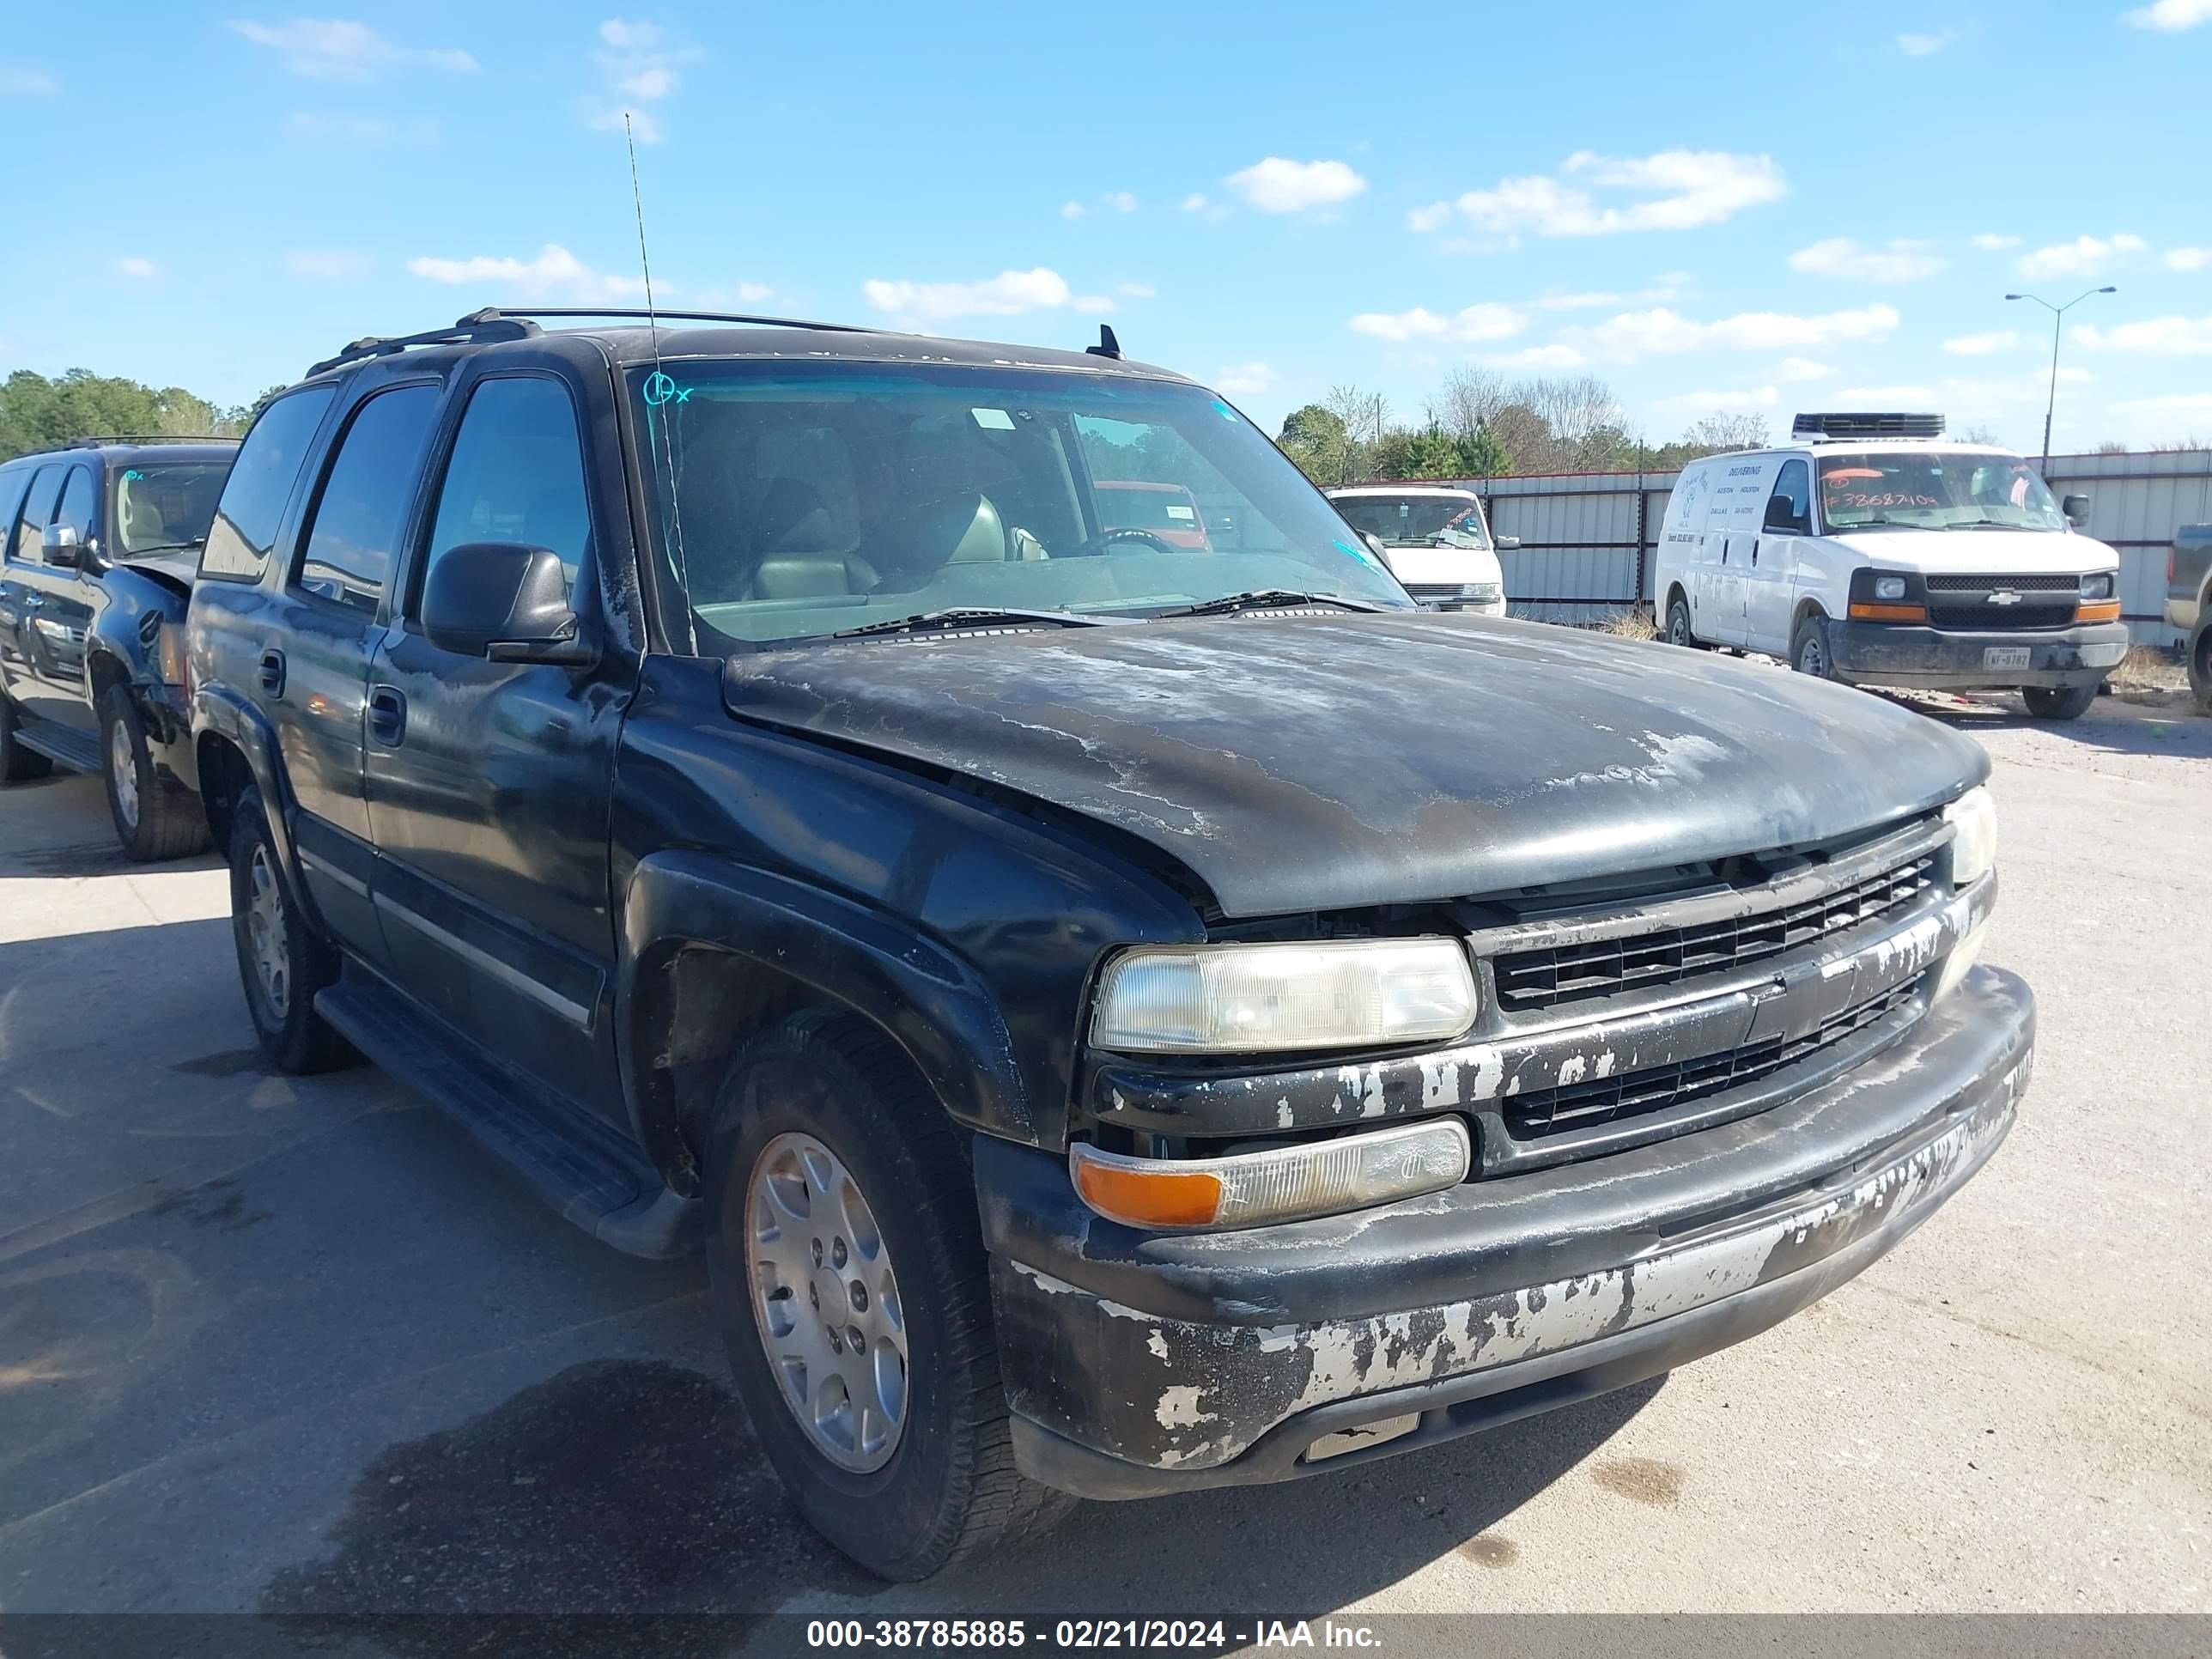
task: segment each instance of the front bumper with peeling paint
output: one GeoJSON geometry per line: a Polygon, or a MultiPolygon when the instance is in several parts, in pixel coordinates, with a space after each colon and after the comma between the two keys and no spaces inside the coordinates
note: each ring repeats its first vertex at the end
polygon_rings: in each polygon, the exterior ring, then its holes
{"type": "Polygon", "coordinates": [[[1980,1168],[2009,1129],[2033,1065],[2033,998],[2018,978],[1983,967],[1923,1018],[1907,1036],[1864,1063],[1755,1115],[1583,1164],[1520,1174],[1348,1216],[1220,1235],[1138,1233],[1095,1216],[1073,1195],[1060,1160],[1001,1141],[978,1139],[975,1162],[1017,1456],[1033,1478],[1089,1498],[1115,1498],[1294,1478],[1492,1426],[1662,1372],[1763,1330],[1852,1277],[1918,1225],[1980,1168]],[[1416,1416],[1412,1432],[1316,1463],[1305,1455],[1316,1439],[1416,1416]]]}

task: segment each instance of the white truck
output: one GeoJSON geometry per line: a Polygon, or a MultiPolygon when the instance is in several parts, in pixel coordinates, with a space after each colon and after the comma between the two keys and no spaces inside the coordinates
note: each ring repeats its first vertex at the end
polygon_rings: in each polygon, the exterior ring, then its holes
{"type": "Polygon", "coordinates": [[[2037,718],[2072,720],[2090,708],[2100,684],[2128,652],[2130,635],[2120,617],[2116,551],[2077,530],[2088,514],[2086,496],[2056,501],[2028,461],[1996,447],[1945,441],[1941,415],[1833,413],[1798,415],[1789,443],[1706,458],[1684,467],[1668,502],[1658,548],[1654,589],[1665,638],[1676,644],[1724,647],[1783,657],[1800,672],[1860,685],[1940,689],[2018,689],[2037,718]]]}

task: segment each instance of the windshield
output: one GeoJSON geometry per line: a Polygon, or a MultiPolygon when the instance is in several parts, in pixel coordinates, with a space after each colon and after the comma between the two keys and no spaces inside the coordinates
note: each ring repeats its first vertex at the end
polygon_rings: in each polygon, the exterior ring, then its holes
{"type": "Polygon", "coordinates": [[[198,546],[208,539],[208,526],[215,522],[215,505],[231,471],[228,460],[175,460],[125,468],[115,479],[115,553],[149,553],[167,546],[198,546]]]}
{"type": "Polygon", "coordinates": [[[1490,545],[1478,502],[1465,497],[1411,494],[1400,496],[1368,495],[1334,497],[1335,507],[1350,525],[1364,534],[1372,534],[1387,545],[1424,546],[1439,544],[1456,547],[1486,548],[1490,545]]]}
{"type": "Polygon", "coordinates": [[[1115,375],[939,365],[813,364],[703,359],[635,370],[629,388],[641,411],[657,559],[688,602],[705,648],[813,637],[947,608],[1002,609],[1140,617],[1255,590],[1292,590],[1401,607],[1411,603],[1392,576],[1258,430],[1202,388],[1115,375]]]}
{"type": "Polygon", "coordinates": [[[1823,459],[1820,464],[1821,520],[1824,529],[1833,532],[1885,523],[1936,529],[1984,524],[2039,531],[2063,531],[2068,525],[2048,489],[2026,460],[2012,456],[1904,452],[1856,454],[1823,459]]]}
{"type": "Polygon", "coordinates": [[[196,547],[205,541],[229,468],[228,459],[219,461],[138,465],[122,471],[116,482],[112,547],[120,556],[140,554],[161,549],[196,547]]]}

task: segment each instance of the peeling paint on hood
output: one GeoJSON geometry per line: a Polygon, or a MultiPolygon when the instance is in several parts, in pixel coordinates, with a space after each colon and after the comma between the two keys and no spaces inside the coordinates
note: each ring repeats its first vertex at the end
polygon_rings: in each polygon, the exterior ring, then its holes
{"type": "Polygon", "coordinates": [[[1181,861],[1232,916],[1431,900],[1673,865],[1832,837],[1930,808],[1988,773],[1978,746],[1916,713],[1856,690],[1711,654],[1554,627],[1463,615],[1396,612],[1323,617],[1184,619],[1136,626],[910,641],[859,641],[732,658],[725,673],[725,703],[738,716],[973,776],[1117,827],[1181,861]]]}

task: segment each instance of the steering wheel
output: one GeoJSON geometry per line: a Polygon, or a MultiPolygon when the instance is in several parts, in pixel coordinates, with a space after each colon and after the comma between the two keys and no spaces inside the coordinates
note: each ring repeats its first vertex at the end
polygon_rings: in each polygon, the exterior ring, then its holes
{"type": "Polygon", "coordinates": [[[1103,553],[1111,544],[1119,541],[1132,541],[1142,543],[1158,551],[1174,555],[1191,550],[1179,548],[1152,532],[1133,526],[1122,526],[1108,529],[1080,544],[1064,556],[1088,556],[1103,553]]]}

